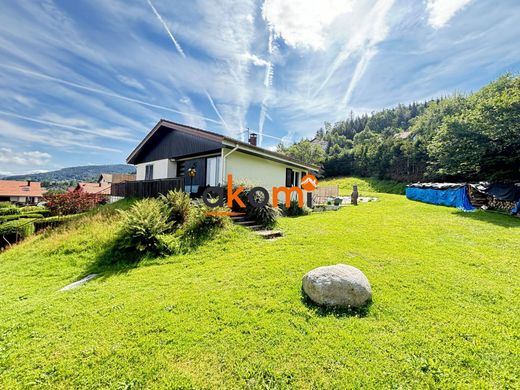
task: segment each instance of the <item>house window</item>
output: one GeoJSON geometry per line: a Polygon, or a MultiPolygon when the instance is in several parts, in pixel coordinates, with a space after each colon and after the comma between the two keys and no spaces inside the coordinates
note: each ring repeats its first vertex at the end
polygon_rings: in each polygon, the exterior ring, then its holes
{"type": "Polygon", "coordinates": [[[185,161],[179,161],[177,164],[177,177],[184,177],[185,175],[185,161]]]}
{"type": "Polygon", "coordinates": [[[294,173],[292,169],[288,168],[286,168],[286,175],[285,186],[288,187],[292,187],[293,180],[294,176],[294,173]]]}
{"type": "Polygon", "coordinates": [[[219,155],[218,157],[207,158],[206,163],[206,186],[217,186],[220,181],[220,161],[221,159],[219,155]]]}
{"type": "Polygon", "coordinates": [[[150,164],[145,166],[145,180],[153,180],[153,164],[150,164]]]}

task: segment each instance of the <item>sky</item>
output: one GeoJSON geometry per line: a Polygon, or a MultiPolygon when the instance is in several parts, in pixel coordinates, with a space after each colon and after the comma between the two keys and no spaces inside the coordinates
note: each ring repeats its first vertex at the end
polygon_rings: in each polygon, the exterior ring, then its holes
{"type": "Polygon", "coordinates": [[[0,175],[53,170],[68,166],[124,163],[127,156],[159,120],[163,118],[239,138],[246,137],[247,129],[258,134],[262,146],[271,149],[281,142],[288,144],[304,137],[312,138],[325,121],[332,122],[344,119],[352,112],[360,114],[415,101],[422,101],[452,93],[468,93],[476,90],[506,72],[519,72],[520,65],[520,0],[245,0],[241,1],[221,0],[44,0],[0,0],[0,175]]]}

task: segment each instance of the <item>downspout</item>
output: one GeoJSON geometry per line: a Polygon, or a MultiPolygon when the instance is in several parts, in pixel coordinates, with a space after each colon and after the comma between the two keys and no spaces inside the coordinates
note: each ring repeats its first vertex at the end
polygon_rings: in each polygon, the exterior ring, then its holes
{"type": "Polygon", "coordinates": [[[224,155],[224,150],[222,147],[221,152],[222,161],[221,166],[221,184],[222,186],[224,182],[225,168],[226,164],[225,163],[227,157],[234,152],[239,148],[239,145],[237,143],[236,146],[234,148],[224,155]]]}

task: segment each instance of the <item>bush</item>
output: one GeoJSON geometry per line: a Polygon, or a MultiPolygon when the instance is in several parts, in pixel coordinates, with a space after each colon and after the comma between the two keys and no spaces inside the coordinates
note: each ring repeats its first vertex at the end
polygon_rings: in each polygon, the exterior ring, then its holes
{"type": "Polygon", "coordinates": [[[0,247],[4,247],[7,243],[7,242],[11,244],[16,242],[22,240],[31,235],[35,233],[35,227],[34,223],[30,220],[23,219],[25,220],[18,220],[6,222],[0,225],[0,236],[3,238],[0,243],[0,247]]]}
{"type": "Polygon", "coordinates": [[[0,208],[4,208],[13,206],[13,204],[11,202],[7,201],[1,201],[0,204],[0,208]]]}
{"type": "Polygon", "coordinates": [[[191,205],[190,194],[180,191],[176,190],[174,191],[170,191],[165,195],[161,195],[160,199],[165,205],[167,210],[168,216],[168,222],[175,224],[177,226],[181,226],[188,220],[190,213],[191,205]]]}
{"type": "Polygon", "coordinates": [[[52,215],[66,215],[82,213],[97,207],[98,205],[106,203],[106,197],[98,194],[91,194],[83,192],[69,192],[69,193],[46,196],[45,195],[46,205],[52,215]]]}
{"type": "Polygon", "coordinates": [[[70,214],[72,215],[59,216],[55,216],[44,218],[38,219],[34,221],[35,229],[37,232],[48,227],[55,227],[65,223],[66,222],[72,221],[84,216],[84,214],[70,214]]]}
{"type": "Polygon", "coordinates": [[[280,202],[279,207],[283,215],[289,217],[294,217],[308,215],[312,212],[312,210],[305,206],[301,207],[299,207],[298,202],[297,200],[291,200],[290,202],[290,206],[286,207],[285,203],[281,203],[280,202]]]}
{"type": "Polygon", "coordinates": [[[173,224],[168,221],[168,214],[165,206],[162,201],[155,199],[144,199],[135,203],[129,210],[120,212],[123,217],[121,234],[119,238],[118,246],[122,249],[126,249],[135,250],[139,252],[151,252],[155,254],[160,255],[167,253],[167,251],[163,244],[162,235],[170,232],[172,228],[173,224]]]}
{"type": "Polygon", "coordinates": [[[20,208],[17,207],[11,204],[8,206],[0,208],[0,215],[11,215],[20,214],[20,208]]]}
{"type": "Polygon", "coordinates": [[[23,214],[31,214],[33,213],[40,214],[44,216],[48,216],[50,214],[50,210],[43,206],[25,206],[20,208],[20,212],[23,214]]]}

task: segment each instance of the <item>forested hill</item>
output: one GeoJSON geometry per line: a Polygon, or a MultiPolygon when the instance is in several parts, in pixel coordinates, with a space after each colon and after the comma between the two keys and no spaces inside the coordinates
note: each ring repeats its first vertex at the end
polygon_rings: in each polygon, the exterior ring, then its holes
{"type": "Polygon", "coordinates": [[[333,125],[327,123],[316,134],[315,141],[304,140],[287,148],[279,145],[279,151],[310,162],[323,164],[325,176],[353,175],[372,176],[410,182],[420,180],[443,180],[464,181],[475,180],[520,181],[520,76],[506,74],[471,95],[452,95],[427,102],[402,105],[368,115],[354,116],[333,125]]]}
{"type": "Polygon", "coordinates": [[[67,182],[90,181],[95,181],[99,177],[101,173],[135,173],[135,167],[130,165],[122,164],[118,164],[116,165],[93,165],[73,167],[64,168],[59,170],[42,173],[19,175],[7,177],[3,179],[16,180],[30,180],[44,182],[67,182]]]}

